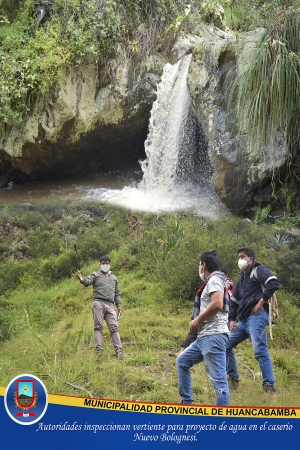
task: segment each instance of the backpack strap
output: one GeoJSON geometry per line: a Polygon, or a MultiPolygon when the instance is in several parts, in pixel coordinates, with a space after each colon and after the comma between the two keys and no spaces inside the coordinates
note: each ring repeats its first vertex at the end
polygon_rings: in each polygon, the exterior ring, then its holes
{"type": "Polygon", "coordinates": [[[193,320],[200,314],[201,296],[204,289],[207,283],[207,282],[208,281],[204,282],[196,293],[195,298],[194,305],[191,318],[193,320]]]}
{"type": "Polygon", "coordinates": [[[238,305],[239,305],[239,302],[235,297],[231,296],[230,299],[232,301],[238,305]]]}
{"type": "MultiPolygon", "coordinates": [[[[273,340],[272,327],[272,306],[270,301],[268,302],[269,308],[269,331],[271,340],[273,340]]],[[[261,283],[258,277],[257,272],[257,267],[255,266],[252,270],[251,276],[252,274],[260,283],[262,291],[264,292],[265,286],[263,283],[261,283]]],[[[277,278],[274,276],[270,277],[265,281],[267,282],[272,278],[277,278]]]]}
{"type": "Polygon", "coordinates": [[[223,307],[221,311],[222,312],[228,313],[229,311],[229,309],[231,297],[229,293],[229,291],[227,287],[225,278],[223,273],[219,271],[215,271],[208,277],[207,282],[208,282],[211,277],[215,276],[219,276],[221,279],[224,286],[223,291],[223,307]]]}

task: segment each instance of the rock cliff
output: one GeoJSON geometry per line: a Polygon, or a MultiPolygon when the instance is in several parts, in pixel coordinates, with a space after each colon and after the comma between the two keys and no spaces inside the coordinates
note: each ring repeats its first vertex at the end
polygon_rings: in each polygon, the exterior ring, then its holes
{"type": "Polygon", "coordinates": [[[160,79],[164,64],[168,61],[173,63],[187,53],[193,53],[189,69],[188,82],[192,104],[201,130],[207,143],[207,151],[213,170],[213,183],[215,190],[221,199],[233,213],[239,214],[251,203],[258,189],[269,183],[273,168],[284,166],[285,158],[278,138],[277,161],[269,157],[268,149],[262,154],[253,155],[253,149],[248,148],[246,135],[238,140],[236,134],[236,119],[228,112],[226,102],[226,90],[234,69],[241,71],[246,65],[260,35],[259,31],[241,35],[238,39],[224,27],[222,31],[211,24],[201,28],[193,35],[179,35],[175,44],[149,56],[135,67],[125,58],[118,64],[113,83],[100,87],[95,66],[91,65],[74,69],[66,68],[55,90],[45,98],[40,98],[20,126],[0,125],[0,158],[10,161],[14,168],[32,176],[75,174],[83,175],[92,170],[107,171],[122,168],[144,157],[144,142],[147,136],[149,113],[156,96],[156,87],[160,79]]]}
{"type": "Polygon", "coordinates": [[[0,125],[0,158],[11,161],[13,167],[35,177],[49,175],[53,176],[67,174],[83,174],[93,170],[107,171],[121,168],[137,160],[143,151],[143,144],[146,137],[149,112],[156,95],[156,86],[159,81],[165,61],[158,55],[151,55],[133,69],[131,62],[125,59],[117,68],[113,83],[102,87],[98,87],[98,77],[95,65],[89,65],[78,68],[66,68],[53,92],[45,98],[40,98],[20,126],[0,125]]]}
{"type": "Polygon", "coordinates": [[[206,136],[208,144],[208,154],[214,170],[212,179],[215,190],[221,199],[233,213],[241,213],[253,200],[255,193],[269,183],[274,170],[284,167],[286,155],[283,151],[282,137],[279,135],[276,142],[277,148],[267,148],[261,153],[250,147],[247,141],[247,135],[237,136],[237,119],[228,108],[228,88],[236,73],[240,73],[244,70],[261,35],[260,30],[243,34],[237,39],[227,32],[221,32],[211,27],[200,32],[201,40],[193,49],[193,56],[188,79],[193,105],[202,128],[206,136]]]}

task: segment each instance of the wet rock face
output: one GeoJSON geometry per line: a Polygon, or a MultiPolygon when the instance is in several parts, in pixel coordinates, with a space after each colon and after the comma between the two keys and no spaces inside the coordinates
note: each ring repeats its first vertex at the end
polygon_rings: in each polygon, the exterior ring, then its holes
{"type": "Polygon", "coordinates": [[[270,182],[273,169],[284,167],[286,156],[283,151],[283,143],[282,136],[278,135],[277,148],[265,148],[264,152],[256,153],[248,146],[246,134],[238,139],[236,119],[229,110],[227,106],[228,98],[226,94],[230,83],[236,71],[241,72],[248,62],[260,36],[258,32],[247,33],[238,40],[228,33],[208,28],[202,32],[201,41],[195,46],[189,72],[188,81],[193,106],[208,143],[208,153],[214,172],[212,177],[214,188],[220,198],[233,213],[239,214],[256,199],[255,195],[258,190],[270,182]]]}
{"type": "Polygon", "coordinates": [[[35,177],[51,176],[74,175],[84,175],[92,171],[107,171],[116,170],[128,166],[143,156],[144,144],[146,137],[146,126],[148,119],[148,110],[146,110],[142,118],[145,124],[139,126],[136,124],[115,128],[112,126],[97,127],[93,130],[79,137],[77,142],[67,144],[68,131],[63,130],[61,137],[54,143],[44,138],[41,145],[36,145],[26,142],[23,147],[22,157],[18,158],[11,158],[15,167],[35,177]]]}
{"type": "Polygon", "coordinates": [[[0,177],[0,189],[5,188],[8,186],[9,178],[7,174],[1,174],[0,177]]]}
{"type": "Polygon", "coordinates": [[[32,182],[32,178],[23,172],[14,168],[11,163],[10,161],[1,160],[1,153],[0,156],[0,189],[6,188],[12,183],[23,184],[32,182]]]}
{"type": "MultiPolygon", "coordinates": [[[[62,77],[55,92],[51,93],[47,99],[38,101],[29,115],[19,127],[0,124],[0,189],[19,174],[35,177],[73,175],[84,175],[92,171],[109,171],[125,168],[140,159],[145,159],[144,145],[147,135],[150,110],[156,97],[157,85],[160,81],[164,64],[169,61],[174,63],[188,53],[193,53],[188,76],[188,83],[193,108],[213,173],[213,186],[220,198],[233,213],[238,214],[251,204],[259,187],[267,185],[271,177],[274,163],[270,155],[275,150],[266,148],[264,154],[253,155],[247,144],[247,137],[237,140],[236,120],[228,111],[226,100],[226,90],[234,73],[232,69],[243,70],[249,60],[259,37],[257,32],[244,34],[237,40],[223,25],[223,30],[211,25],[198,29],[195,35],[179,35],[177,41],[164,50],[166,56],[155,54],[149,56],[133,69],[125,59],[118,65],[115,81],[99,88],[96,68],[92,65],[66,71],[62,77]],[[1,170],[4,163],[10,165],[10,170],[1,170]]],[[[278,168],[284,167],[285,158],[279,135],[276,163],[278,168]]]]}
{"type": "Polygon", "coordinates": [[[198,118],[208,142],[208,153],[213,169],[213,184],[216,192],[220,198],[232,212],[237,213],[241,212],[251,200],[251,186],[247,186],[247,168],[244,163],[239,161],[239,150],[237,141],[234,133],[235,125],[226,108],[225,97],[230,71],[236,66],[236,43],[235,38],[228,34],[226,38],[222,39],[211,30],[206,30],[201,43],[195,47],[189,73],[188,81],[193,105],[198,118]]]}
{"type": "Polygon", "coordinates": [[[0,128],[0,158],[9,160],[14,168],[34,177],[40,176],[69,174],[82,175],[92,170],[107,171],[123,168],[144,157],[144,142],[146,138],[150,110],[156,95],[156,87],[160,79],[164,62],[155,56],[150,56],[139,65],[134,71],[129,69],[129,62],[123,61],[118,70],[115,83],[99,88],[95,66],[90,65],[73,71],[67,70],[62,78],[56,91],[51,93],[45,101],[41,99],[20,126],[10,126],[2,124],[0,128]]]}

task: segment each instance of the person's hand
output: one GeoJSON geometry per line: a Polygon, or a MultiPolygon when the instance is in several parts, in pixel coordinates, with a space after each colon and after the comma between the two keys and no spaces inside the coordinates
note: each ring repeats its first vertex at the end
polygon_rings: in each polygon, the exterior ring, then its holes
{"type": "Polygon", "coordinates": [[[199,320],[197,320],[197,318],[193,320],[190,323],[190,330],[196,332],[198,332],[200,325],[199,320]]]}
{"type": "Polygon", "coordinates": [[[78,269],[77,276],[77,277],[80,281],[81,283],[83,279],[83,277],[80,271],[78,269]]]}
{"type": "Polygon", "coordinates": [[[254,306],[252,310],[252,314],[255,314],[259,311],[258,310],[262,308],[264,303],[264,299],[262,298],[261,298],[258,303],[254,306]]]}
{"type": "Polygon", "coordinates": [[[121,306],[118,306],[117,309],[118,313],[117,314],[117,320],[119,320],[122,313],[122,309],[121,306]]]}
{"type": "Polygon", "coordinates": [[[229,326],[230,332],[235,332],[237,327],[237,325],[236,321],[230,321],[229,326]]]}

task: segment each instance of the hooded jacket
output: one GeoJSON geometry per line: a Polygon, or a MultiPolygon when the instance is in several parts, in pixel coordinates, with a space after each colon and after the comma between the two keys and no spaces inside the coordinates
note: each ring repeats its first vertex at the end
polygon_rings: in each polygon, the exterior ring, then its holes
{"type": "Polygon", "coordinates": [[[251,268],[246,272],[241,272],[238,283],[236,288],[234,297],[231,298],[228,319],[230,321],[235,321],[237,317],[241,320],[245,320],[252,312],[253,307],[254,307],[262,297],[265,301],[263,308],[269,313],[269,307],[268,300],[280,286],[277,278],[267,266],[253,261],[251,268]],[[257,272],[258,280],[255,278],[252,269],[257,266],[257,272]],[[263,290],[261,284],[265,286],[263,290]]]}

